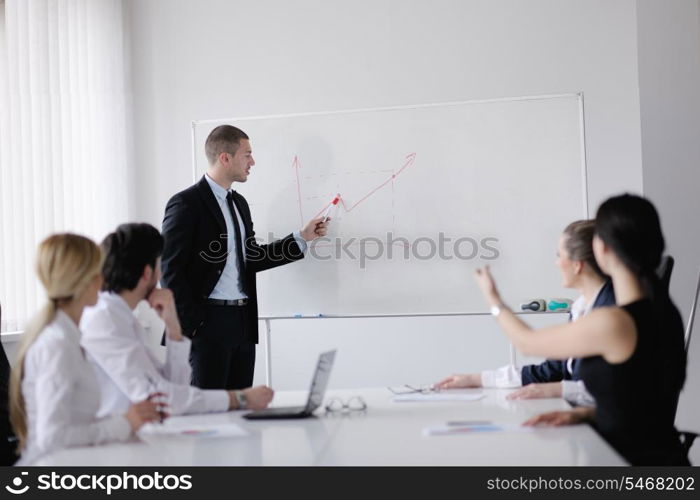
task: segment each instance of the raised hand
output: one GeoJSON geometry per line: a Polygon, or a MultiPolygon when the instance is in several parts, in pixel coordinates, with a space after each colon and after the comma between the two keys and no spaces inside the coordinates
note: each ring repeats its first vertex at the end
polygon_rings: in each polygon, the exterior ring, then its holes
{"type": "Polygon", "coordinates": [[[474,275],[478,285],[485,299],[489,305],[494,306],[501,304],[501,299],[494,280],[490,272],[490,268],[488,265],[483,268],[477,268],[474,275]]]}

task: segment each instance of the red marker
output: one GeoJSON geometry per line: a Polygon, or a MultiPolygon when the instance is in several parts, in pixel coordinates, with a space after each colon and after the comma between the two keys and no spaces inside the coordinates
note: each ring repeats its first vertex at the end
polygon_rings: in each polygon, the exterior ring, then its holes
{"type": "Polygon", "coordinates": [[[341,195],[338,193],[326,210],[324,216],[323,221],[321,222],[325,223],[328,219],[331,211],[338,203],[341,195]]]}

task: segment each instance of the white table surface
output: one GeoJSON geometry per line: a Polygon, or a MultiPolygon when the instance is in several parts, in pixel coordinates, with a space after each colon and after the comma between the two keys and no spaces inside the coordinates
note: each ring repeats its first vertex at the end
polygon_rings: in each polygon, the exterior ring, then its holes
{"type": "MultiPolygon", "coordinates": [[[[447,421],[484,420],[499,424],[519,424],[528,418],[544,411],[569,409],[568,404],[561,399],[510,401],[504,399],[509,390],[484,389],[456,391],[467,393],[484,393],[486,397],[478,401],[454,402],[392,402],[392,394],[385,388],[329,391],[325,398],[361,395],[369,406],[365,413],[327,414],[320,408],[314,418],[294,420],[272,420],[250,421],[241,418],[242,412],[172,417],[173,422],[192,425],[235,422],[250,433],[244,437],[149,436],[145,440],[62,450],[40,459],[35,465],[129,466],[254,465],[284,466],[289,465],[503,465],[527,466],[548,465],[626,465],[625,461],[587,425],[538,429],[533,432],[499,432],[438,436],[423,436],[423,428],[444,425],[447,421]]],[[[277,393],[272,406],[304,404],[307,393],[300,391],[277,393]]]]}

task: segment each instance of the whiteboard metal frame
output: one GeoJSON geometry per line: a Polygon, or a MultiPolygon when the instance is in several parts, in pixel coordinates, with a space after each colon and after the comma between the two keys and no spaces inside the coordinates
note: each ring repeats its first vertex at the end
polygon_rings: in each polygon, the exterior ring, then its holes
{"type": "Polygon", "coordinates": [[[197,157],[196,130],[197,126],[213,123],[232,122],[242,120],[252,120],[275,119],[298,117],[325,116],[339,114],[354,114],[379,111],[393,111],[413,109],[422,109],[449,106],[536,100],[541,100],[571,97],[577,97],[579,106],[580,141],[583,196],[583,210],[585,218],[590,218],[588,188],[587,161],[586,155],[585,136],[584,93],[580,91],[571,93],[549,94],[538,95],[455,101],[383,107],[338,110],[281,114],[247,116],[200,120],[192,120],[191,125],[192,155],[192,162],[193,182],[197,183],[197,157]]]}
{"type": "MultiPolygon", "coordinates": [[[[295,320],[318,319],[356,319],[379,318],[400,318],[423,317],[452,317],[475,316],[487,316],[491,314],[490,312],[453,312],[451,313],[423,313],[401,314],[367,315],[329,315],[307,316],[259,316],[257,320],[265,322],[265,335],[264,354],[266,362],[266,385],[271,386],[272,382],[271,349],[271,332],[272,334],[271,322],[277,320],[295,320]]],[[[543,311],[539,312],[527,311],[512,311],[517,315],[527,316],[530,315],[550,315],[569,314],[568,311],[543,311]]],[[[512,343],[509,343],[509,358],[512,365],[516,365],[516,351],[512,343]]]]}
{"type": "Polygon", "coordinates": [[[380,111],[395,111],[399,110],[433,108],[437,107],[489,103],[519,101],[540,100],[570,97],[576,97],[582,100],[583,92],[573,92],[567,93],[495,98],[458,101],[452,101],[407,105],[380,107],[347,109],[324,111],[248,116],[200,120],[192,121],[193,126],[212,123],[227,122],[242,120],[254,120],[287,118],[298,117],[321,116],[340,114],[353,114],[380,111]]]}
{"type": "Polygon", "coordinates": [[[579,109],[580,131],[580,148],[581,154],[582,176],[583,196],[584,212],[586,219],[590,219],[588,186],[587,163],[586,151],[585,130],[585,109],[583,92],[578,92],[579,109]]]}
{"type": "MultiPolygon", "coordinates": [[[[298,117],[325,116],[339,114],[354,114],[381,111],[395,111],[413,109],[423,109],[450,106],[552,99],[570,97],[576,97],[578,101],[579,113],[583,211],[585,218],[590,218],[585,133],[584,94],[581,92],[510,97],[429,103],[416,105],[409,105],[311,112],[265,115],[199,120],[191,121],[192,161],[193,182],[197,183],[197,155],[196,130],[197,126],[213,123],[227,123],[244,120],[280,119],[298,117]]],[[[266,384],[272,385],[271,356],[271,322],[278,320],[305,319],[340,319],[385,318],[438,317],[489,316],[490,312],[459,312],[455,313],[426,313],[371,315],[332,315],[310,316],[259,316],[258,320],[265,322],[265,336],[266,384]]],[[[559,312],[515,312],[520,315],[541,314],[562,314],[559,312]]],[[[511,363],[515,364],[515,350],[511,343],[509,348],[511,363]]]]}
{"type": "Polygon", "coordinates": [[[687,353],[689,348],[695,319],[698,300],[700,293],[700,270],[698,273],[698,278],[691,308],[687,325],[685,336],[685,348],[687,353]]]}

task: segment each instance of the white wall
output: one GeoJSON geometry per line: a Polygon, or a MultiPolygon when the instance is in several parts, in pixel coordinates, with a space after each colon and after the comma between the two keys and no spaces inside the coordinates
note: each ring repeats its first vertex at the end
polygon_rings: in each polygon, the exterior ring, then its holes
{"type": "MultiPolygon", "coordinates": [[[[626,190],[641,192],[642,182],[635,1],[631,0],[536,0],[532,1],[394,0],[322,1],[139,0],[127,2],[126,17],[131,30],[135,163],[141,181],[137,187],[137,217],[160,226],[165,203],[171,195],[192,183],[190,121],[200,119],[355,108],[581,91],[585,93],[587,154],[592,208],[610,194],[626,190]]],[[[275,386],[280,389],[306,387],[313,358],[324,345],[341,345],[338,369],[330,383],[341,386],[429,382],[454,370],[479,369],[508,361],[507,343],[488,318],[446,320],[298,321],[274,325],[273,348],[275,386]]],[[[556,242],[541,242],[554,255],[556,242]]]]}
{"type": "MultiPolygon", "coordinates": [[[[700,234],[698,230],[700,213],[700,76],[700,2],[696,0],[676,0],[665,2],[654,0],[638,0],[638,52],[644,191],[656,203],[661,215],[669,253],[675,256],[676,262],[671,284],[672,295],[687,321],[700,267],[700,234]]],[[[694,337],[689,350],[689,360],[687,380],[679,408],[678,426],[700,432],[700,334],[696,323],[694,337]]],[[[695,446],[695,463],[700,462],[700,446],[695,446]]]]}

